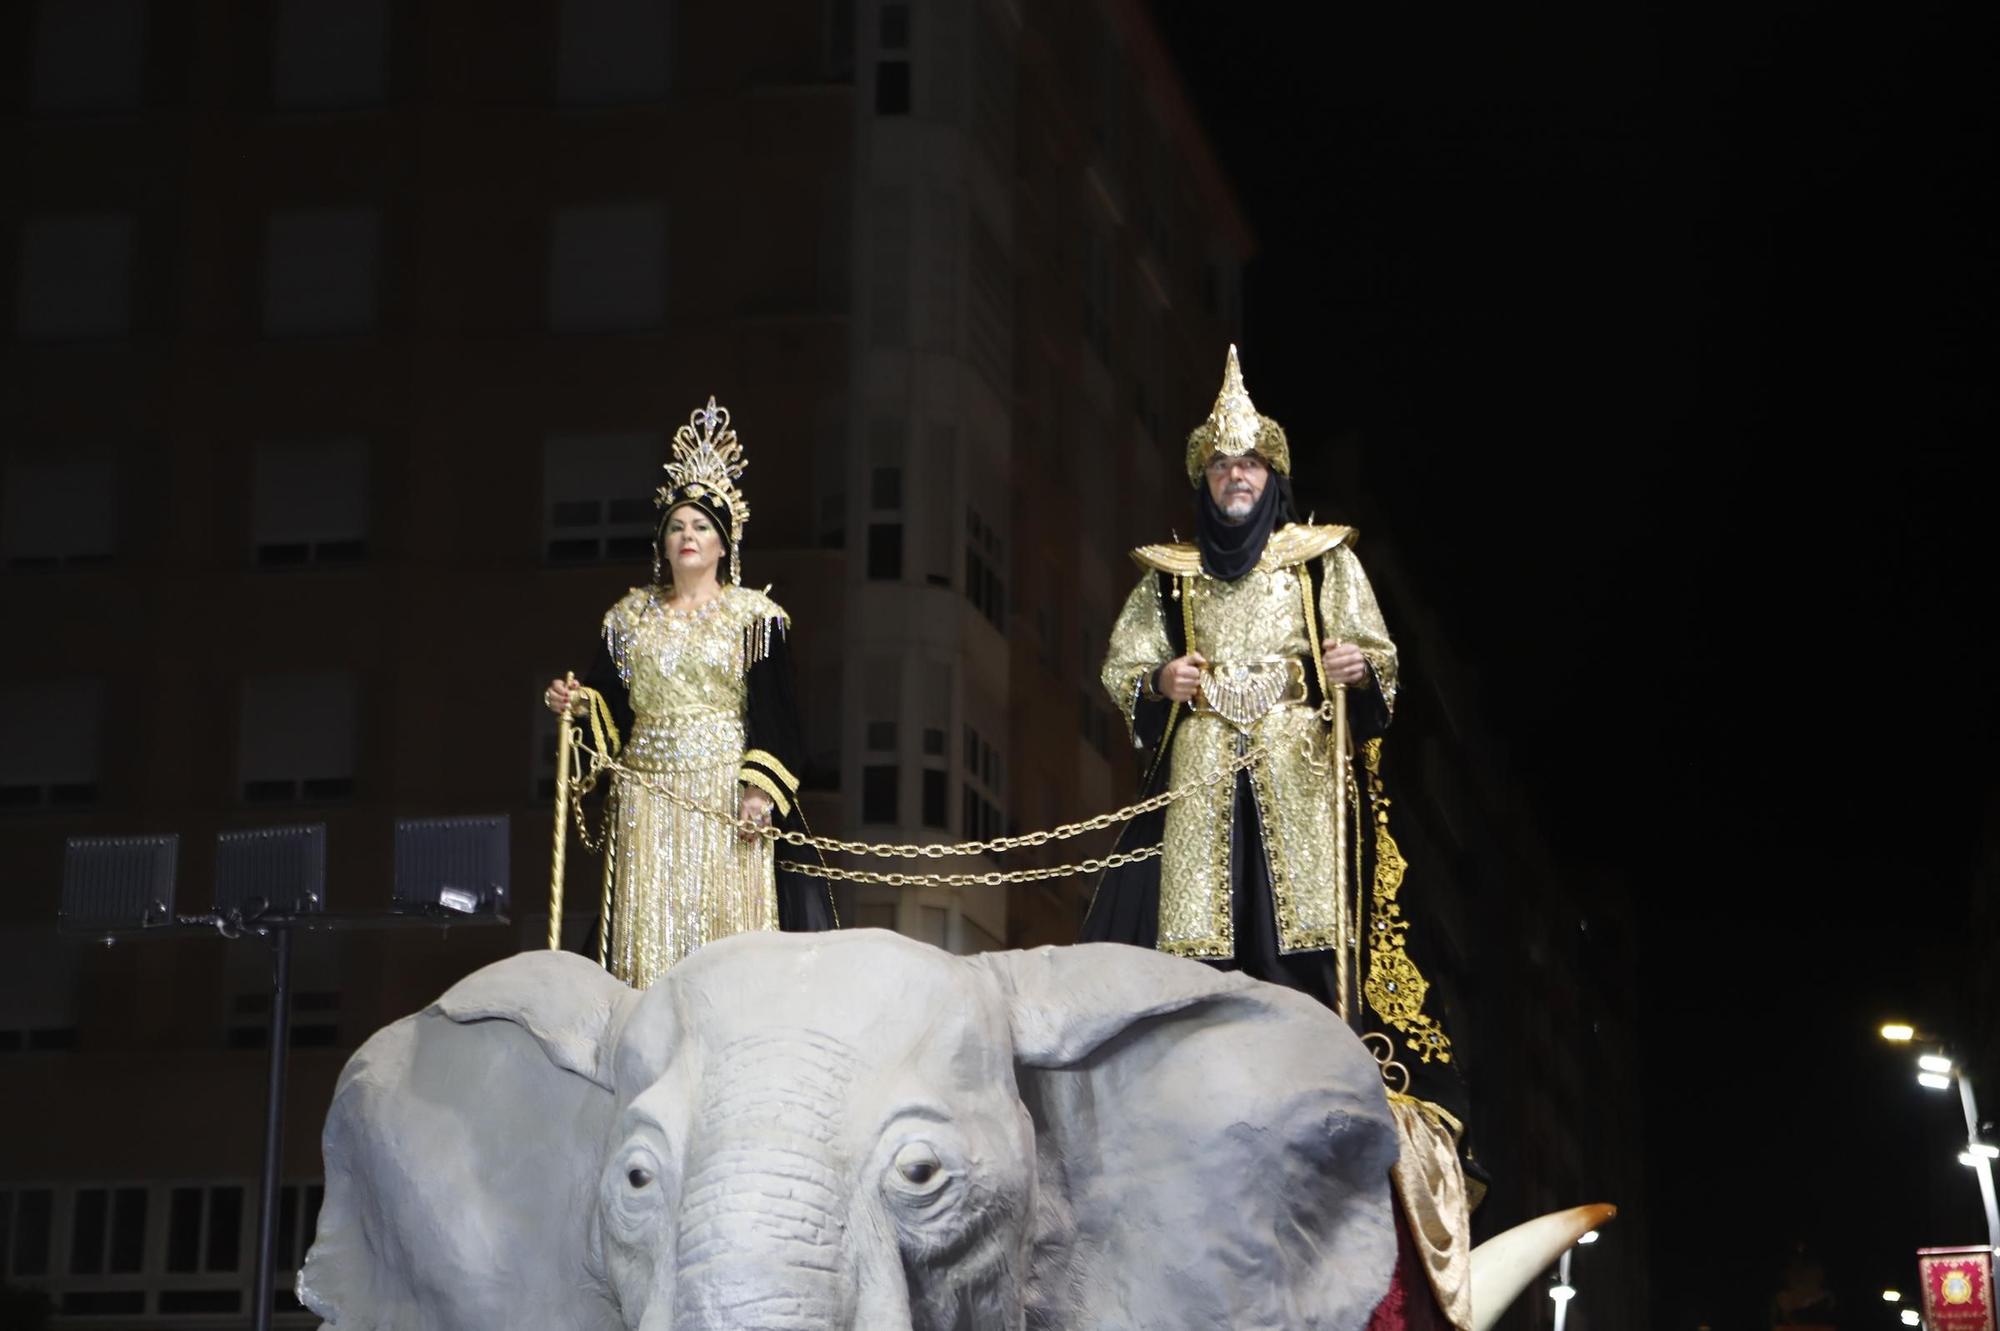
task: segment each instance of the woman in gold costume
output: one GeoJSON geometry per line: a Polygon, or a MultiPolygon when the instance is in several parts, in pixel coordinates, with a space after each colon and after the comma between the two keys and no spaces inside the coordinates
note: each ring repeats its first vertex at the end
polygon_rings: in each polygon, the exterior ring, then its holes
{"type": "MultiPolygon", "coordinates": [[[[642,989],[706,941],[746,930],[823,930],[835,925],[829,893],[802,874],[784,871],[768,838],[747,834],[727,818],[690,809],[725,810],[757,825],[803,826],[798,800],[799,730],[787,642],[789,615],[765,594],[740,585],[740,545],[750,510],[737,481],[747,463],[727,411],[710,399],[675,436],[667,483],[655,495],[663,517],[656,534],[653,581],[621,598],[606,614],[595,662],[582,682],[605,702],[606,737],[625,770],[614,774],[606,817],[610,903],[605,961],[619,979],[642,989]]],[[[551,681],[544,700],[553,711],[580,714],[591,703],[570,679],[551,681]]]]}

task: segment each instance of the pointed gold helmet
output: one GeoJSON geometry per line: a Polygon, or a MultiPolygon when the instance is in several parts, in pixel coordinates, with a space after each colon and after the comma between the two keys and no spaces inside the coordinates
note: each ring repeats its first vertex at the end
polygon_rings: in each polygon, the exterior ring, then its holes
{"type": "Polygon", "coordinates": [[[1289,447],[1284,431],[1274,420],[1258,414],[1243,382],[1236,347],[1232,344],[1228,349],[1223,384],[1208,418],[1187,437],[1187,469],[1191,484],[1199,488],[1206,465],[1216,456],[1236,457],[1255,452],[1277,473],[1290,477],[1289,447]]]}

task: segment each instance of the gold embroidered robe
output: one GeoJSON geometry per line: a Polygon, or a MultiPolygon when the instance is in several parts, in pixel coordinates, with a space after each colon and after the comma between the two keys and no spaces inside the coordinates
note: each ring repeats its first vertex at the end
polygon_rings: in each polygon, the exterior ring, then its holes
{"type": "MultiPolygon", "coordinates": [[[[1371,589],[1352,548],[1351,528],[1291,524],[1273,533],[1254,571],[1228,583],[1201,573],[1198,549],[1191,545],[1145,546],[1133,552],[1144,573],[1114,625],[1101,680],[1131,725],[1150,674],[1175,655],[1165,616],[1179,618],[1188,650],[1200,652],[1224,678],[1233,667],[1280,657],[1298,661],[1300,671],[1316,671],[1320,642],[1333,638],[1361,648],[1385,708],[1393,707],[1398,659],[1371,589]],[[1322,572],[1309,605],[1304,585],[1314,560],[1322,572]],[[1179,599],[1161,595],[1161,573],[1171,576],[1179,599]]],[[[1315,709],[1300,702],[1275,705],[1252,724],[1244,740],[1268,745],[1269,760],[1251,769],[1282,953],[1331,948],[1337,941],[1339,909],[1328,728],[1315,709]]],[[[1231,843],[1235,783],[1219,782],[1167,808],[1161,860],[1158,947],[1198,959],[1234,956],[1231,843]]],[[[1224,765],[1239,751],[1236,725],[1215,712],[1178,708],[1166,738],[1167,785],[1174,787],[1224,765]]]]}

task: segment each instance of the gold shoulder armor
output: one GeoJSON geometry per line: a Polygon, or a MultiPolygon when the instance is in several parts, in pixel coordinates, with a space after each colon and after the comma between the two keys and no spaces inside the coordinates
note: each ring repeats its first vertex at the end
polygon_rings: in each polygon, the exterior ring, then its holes
{"type": "Polygon", "coordinates": [[[1319,557],[1342,545],[1352,546],[1358,538],[1356,531],[1350,526],[1289,524],[1273,533],[1259,562],[1262,568],[1279,568],[1293,566],[1319,557]]]}
{"type": "MultiPolygon", "coordinates": [[[[1314,559],[1343,544],[1352,545],[1358,537],[1356,531],[1348,526],[1289,524],[1273,532],[1259,561],[1259,567],[1269,569],[1288,567],[1314,559]]],[[[1131,558],[1139,567],[1179,576],[1191,576],[1201,572],[1200,548],[1190,543],[1164,543],[1140,546],[1131,551],[1131,558]]]]}
{"type": "Polygon", "coordinates": [[[790,618],[788,612],[768,596],[768,588],[763,591],[748,587],[737,586],[730,589],[729,594],[733,608],[740,617],[747,621],[752,620],[775,621],[789,628],[790,618]]]}
{"type": "Polygon", "coordinates": [[[1165,543],[1140,546],[1131,551],[1131,559],[1142,568],[1182,576],[1194,575],[1200,572],[1200,554],[1197,546],[1186,543],[1165,543]]]}

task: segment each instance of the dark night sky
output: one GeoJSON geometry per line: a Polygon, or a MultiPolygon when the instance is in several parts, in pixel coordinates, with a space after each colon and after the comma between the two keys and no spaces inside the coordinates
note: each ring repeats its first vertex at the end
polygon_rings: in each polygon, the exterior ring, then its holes
{"type": "Polygon", "coordinates": [[[1261,408],[1285,422],[1298,456],[1345,433],[1359,438],[1375,524],[1387,523],[1482,680],[1483,707],[1527,784],[1564,868],[1624,875],[1639,899],[1656,1327],[1759,1327],[1786,1241],[1801,1235],[1820,1247],[1855,1328],[1893,1324],[1872,1291],[1911,1281],[1914,1246],[1979,1238],[1972,1181],[1955,1162],[1956,1104],[1923,1094],[1870,1031],[1892,1009],[1965,1025],[1941,976],[1971,961],[1952,922],[1965,910],[1996,735],[1996,644],[1983,455],[1994,439],[1996,213],[1981,195],[1996,178],[1997,47],[1970,5],[1637,7],[1625,4],[1237,6],[1179,1],[1153,7],[1261,239],[1247,291],[1246,376],[1261,408]]]}

